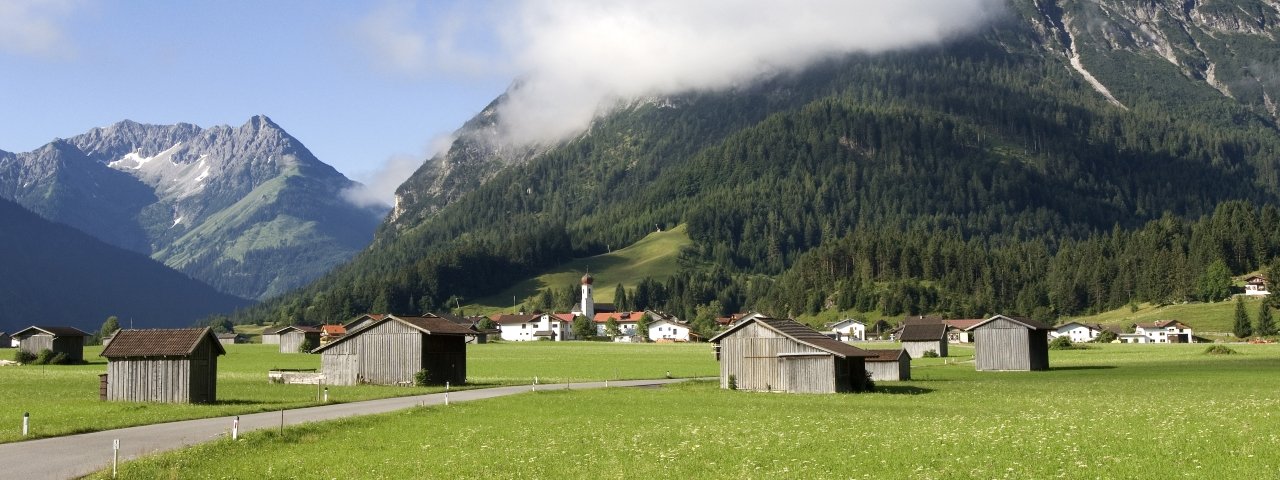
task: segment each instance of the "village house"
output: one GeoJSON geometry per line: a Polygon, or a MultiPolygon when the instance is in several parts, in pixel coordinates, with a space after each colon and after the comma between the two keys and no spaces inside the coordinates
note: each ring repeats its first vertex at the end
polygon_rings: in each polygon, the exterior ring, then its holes
{"type": "Polygon", "coordinates": [[[597,330],[597,336],[608,336],[608,324],[610,319],[614,320],[618,326],[619,334],[612,337],[613,341],[618,342],[631,342],[638,334],[636,329],[640,319],[644,314],[644,312],[619,312],[597,313],[593,320],[597,330]]]}
{"type": "Polygon", "coordinates": [[[1066,336],[1072,343],[1082,343],[1094,341],[1104,331],[1104,327],[1099,324],[1089,324],[1073,321],[1058,326],[1048,334],[1051,339],[1059,337],[1066,336]]]}
{"type": "Polygon", "coordinates": [[[84,360],[83,349],[89,334],[74,327],[56,326],[32,326],[16,332],[12,336],[18,343],[18,348],[22,351],[37,355],[43,350],[50,350],[55,354],[64,353],[70,361],[79,362],[84,360]]]}
{"type": "Polygon", "coordinates": [[[1194,335],[1191,327],[1176,320],[1161,320],[1156,322],[1144,323],[1138,323],[1134,325],[1135,335],[1140,335],[1147,338],[1147,342],[1135,342],[1138,343],[1194,343],[1194,335]]]}
{"type": "Polygon", "coordinates": [[[419,371],[427,370],[430,383],[442,384],[448,382],[458,385],[466,382],[466,337],[475,331],[434,315],[426,314],[421,317],[403,317],[388,315],[312,351],[321,355],[321,370],[326,383],[333,385],[377,384],[382,385],[412,385],[419,371]]]}
{"type": "Polygon", "coordinates": [[[942,321],[947,327],[947,341],[950,343],[972,343],[972,338],[968,329],[973,326],[984,321],[986,319],[950,319],[942,321]]]}
{"type": "Polygon", "coordinates": [[[342,325],[322,325],[320,328],[321,332],[320,333],[319,344],[322,345],[327,344],[347,334],[346,328],[342,325]]]}
{"type": "Polygon", "coordinates": [[[932,323],[930,324],[909,324],[904,327],[899,338],[903,348],[913,358],[925,358],[927,352],[932,352],[939,357],[948,357],[948,343],[946,334],[947,326],[941,323],[932,323]]]}
{"type": "Polygon", "coordinates": [[[101,356],[108,359],[108,373],[101,379],[106,400],[177,403],[212,403],[216,400],[217,356],[227,354],[222,344],[209,328],[170,329],[118,330],[110,345],[103,349],[101,356]]]}
{"type": "Polygon", "coordinates": [[[831,323],[825,327],[834,334],[833,338],[840,341],[861,341],[866,339],[866,324],[858,320],[847,318],[837,322],[831,323]]]}
{"type": "Polygon", "coordinates": [[[666,318],[660,318],[650,324],[648,332],[648,339],[659,342],[665,341],[676,342],[688,342],[697,337],[686,324],[666,318]]]}
{"type": "Polygon", "coordinates": [[[756,312],[750,312],[748,313],[739,313],[731,314],[726,317],[717,317],[715,321],[720,328],[724,329],[731,328],[742,322],[749,320],[753,318],[763,317],[766,315],[756,312]]]}
{"type": "Polygon", "coordinates": [[[1270,294],[1266,277],[1259,275],[1251,275],[1245,279],[1244,294],[1252,296],[1264,296],[1270,294]]]}
{"type": "Polygon", "coordinates": [[[1048,343],[1048,334],[1053,328],[1040,322],[1024,318],[996,315],[968,329],[974,334],[975,368],[979,371],[1012,371],[1049,370],[1048,343]]]}
{"type": "Polygon", "coordinates": [[[861,391],[864,387],[867,372],[865,358],[877,355],[827,337],[807,326],[792,320],[754,316],[711,338],[721,367],[721,388],[735,388],[743,390],[801,393],[828,393],[861,391]]]}
{"type": "Polygon", "coordinates": [[[494,321],[498,326],[500,338],[505,341],[533,341],[545,339],[549,341],[561,341],[573,339],[572,326],[573,316],[569,314],[506,314],[495,316],[494,321]]]}
{"type": "Polygon", "coordinates": [[[318,327],[301,325],[294,325],[281,328],[276,332],[279,336],[279,353],[306,353],[302,346],[306,345],[313,349],[319,345],[321,332],[318,327]]]}
{"type": "Polygon", "coordinates": [[[870,373],[872,381],[901,381],[910,380],[911,356],[903,349],[890,349],[886,350],[866,350],[877,356],[865,358],[866,370],[870,373]]]}

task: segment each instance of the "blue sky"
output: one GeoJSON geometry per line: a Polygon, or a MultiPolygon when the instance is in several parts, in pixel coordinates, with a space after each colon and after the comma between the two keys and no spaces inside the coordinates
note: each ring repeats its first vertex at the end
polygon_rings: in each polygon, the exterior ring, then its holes
{"type": "MultiPolygon", "coordinates": [[[[309,147],[318,157],[351,177],[366,175],[395,155],[424,158],[432,139],[451,132],[507,88],[512,72],[433,65],[431,55],[423,52],[410,62],[385,50],[397,48],[370,38],[370,29],[392,30],[369,22],[378,17],[428,31],[461,16],[473,16],[466,3],[434,2],[429,4],[296,1],[141,2],[104,0],[5,0],[0,3],[0,30],[21,32],[0,35],[0,149],[15,152],[30,151],[57,137],[68,137],[124,119],[160,124],[187,122],[206,127],[219,124],[240,125],[256,114],[266,114],[309,147]]],[[[450,34],[456,48],[490,58],[500,52],[494,33],[474,28],[450,34]]]]}
{"type": "Polygon", "coordinates": [[[440,141],[520,78],[521,82],[498,111],[498,140],[510,144],[546,144],[581,134],[597,116],[631,101],[689,92],[729,89],[851,51],[877,52],[939,42],[979,26],[1002,10],[1002,0],[495,0],[373,0],[362,2],[283,0],[145,1],[107,0],[0,0],[0,150],[30,151],[57,137],[69,137],[125,119],[154,124],[240,125],[255,114],[266,114],[304,143],[321,160],[368,186],[351,201],[388,203],[396,186],[444,143],[440,141]]]}

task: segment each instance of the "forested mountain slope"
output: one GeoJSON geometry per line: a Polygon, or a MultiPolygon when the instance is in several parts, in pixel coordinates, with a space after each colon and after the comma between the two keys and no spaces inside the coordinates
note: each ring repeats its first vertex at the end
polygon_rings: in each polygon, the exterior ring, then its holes
{"type": "MultiPolygon", "coordinates": [[[[838,268],[798,296],[791,288],[814,267],[800,259],[826,255],[816,248],[910,235],[982,253],[1001,250],[1040,252],[1012,265],[1031,273],[1005,278],[1000,263],[978,258],[962,276],[984,278],[997,293],[974,298],[974,282],[938,286],[918,268],[864,269],[867,297],[884,308],[886,284],[924,279],[936,297],[976,299],[960,303],[918,302],[913,306],[969,314],[998,310],[1047,316],[1101,308],[1119,293],[1078,294],[1074,278],[1055,296],[1016,282],[1078,256],[1113,253],[1152,220],[1175,222],[1167,231],[1182,232],[1227,201],[1256,219],[1278,200],[1280,140],[1268,103],[1268,78],[1259,77],[1257,95],[1223,94],[1213,79],[1238,78],[1222,65],[1277,65],[1273,4],[1259,2],[1015,1],[1005,17],[980,32],[936,46],[876,55],[849,55],[737,89],[631,101],[596,121],[585,135],[556,145],[485,157],[475,145],[474,120],[448,154],[433,160],[401,188],[396,212],[370,250],[302,292],[248,312],[244,318],[325,320],[366,310],[380,297],[391,311],[433,310],[455,296],[470,298],[490,294],[546,266],[636,241],[655,227],[686,223],[694,245],[684,256],[700,269],[663,286],[665,306],[687,316],[697,304],[717,299],[724,310],[748,306],[793,311],[833,306],[835,289],[853,285],[852,269],[838,268]],[[1168,55],[1163,43],[1135,41],[1151,36],[1152,25],[1181,28],[1207,52],[1201,57],[1168,55]],[[487,165],[480,176],[443,172],[441,166],[462,157],[487,165]],[[1210,39],[1225,45],[1248,41],[1256,48],[1215,53],[1210,39]],[[1260,28],[1222,30],[1223,18],[1259,24],[1260,28]],[[420,188],[453,174],[455,189],[420,188]],[[1120,242],[1111,249],[1088,247],[1094,242],[1120,242]],[[1205,58],[1217,65],[1209,79],[1205,58]]],[[[1256,253],[1228,262],[1233,271],[1258,268],[1276,255],[1273,243],[1258,241],[1256,253]]],[[[1225,252],[1183,255],[1185,273],[1169,281],[1193,280],[1225,252]]],[[[1177,53],[1192,44],[1167,38],[1177,53]]],[[[1179,284],[1168,299],[1195,290],[1179,284]]]]}

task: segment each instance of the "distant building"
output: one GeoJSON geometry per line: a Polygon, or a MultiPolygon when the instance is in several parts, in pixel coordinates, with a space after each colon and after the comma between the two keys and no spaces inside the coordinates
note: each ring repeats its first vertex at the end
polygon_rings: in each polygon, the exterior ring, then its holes
{"type": "Polygon", "coordinates": [[[1049,333],[1050,338],[1055,338],[1065,336],[1073,343],[1084,343],[1094,341],[1104,331],[1104,327],[1099,324],[1089,324],[1073,321],[1057,326],[1054,331],[1049,333]]]}
{"type": "Polygon", "coordinates": [[[637,327],[639,320],[644,314],[643,312],[617,312],[597,313],[592,321],[596,326],[597,336],[608,336],[608,323],[611,318],[618,324],[619,334],[612,337],[615,342],[629,342],[638,335],[637,331],[637,327]]]}
{"type": "Polygon", "coordinates": [[[11,336],[6,332],[0,331],[0,348],[13,348],[12,340],[11,336]]]}
{"type": "Polygon", "coordinates": [[[1161,320],[1156,322],[1144,323],[1138,323],[1134,325],[1135,331],[1135,335],[1140,335],[1146,337],[1148,341],[1139,343],[1194,343],[1194,335],[1191,327],[1176,320],[1161,320]]]}
{"type": "MultiPolygon", "coordinates": [[[[234,344],[243,343],[243,338],[240,334],[234,333],[223,333],[221,334],[217,334],[216,337],[219,343],[223,345],[229,345],[234,344]]],[[[109,346],[109,342],[103,342],[106,344],[109,346]]]]}
{"type": "Polygon", "coordinates": [[[866,324],[860,321],[851,318],[847,318],[829,325],[826,327],[836,335],[836,340],[843,341],[861,341],[866,339],[866,324]]]}
{"type": "Polygon", "coordinates": [[[912,358],[924,358],[927,352],[931,351],[939,357],[948,357],[947,325],[940,323],[931,323],[929,324],[909,324],[904,327],[899,338],[903,347],[912,358]]]}
{"type": "Polygon", "coordinates": [[[329,343],[347,334],[347,329],[342,325],[323,325],[319,328],[321,330],[319,342],[322,345],[329,343]]]}
{"type": "Polygon", "coordinates": [[[655,341],[688,342],[691,338],[696,336],[686,324],[665,318],[661,318],[651,323],[649,327],[648,334],[649,339],[655,341]]]}
{"type": "Polygon", "coordinates": [[[74,327],[56,326],[32,326],[14,333],[13,338],[18,341],[18,349],[33,354],[38,354],[43,350],[49,349],[55,354],[64,353],[70,361],[80,362],[84,360],[83,349],[86,339],[91,335],[74,327]]]}
{"type": "Polygon", "coordinates": [[[942,321],[947,327],[947,339],[949,343],[972,343],[972,339],[968,328],[984,321],[986,319],[951,319],[942,321]]]}
{"type": "Polygon", "coordinates": [[[293,325],[277,330],[279,337],[280,353],[306,353],[303,349],[303,345],[310,345],[314,348],[319,345],[321,332],[318,327],[301,325],[293,325]]]}
{"type": "Polygon", "coordinates": [[[1262,296],[1270,294],[1266,277],[1259,275],[1253,275],[1245,278],[1245,295],[1253,295],[1262,296]]]}
{"type": "Polygon", "coordinates": [[[807,326],[792,320],[756,316],[743,321],[710,339],[714,344],[721,369],[720,379],[722,388],[729,388],[731,381],[738,390],[773,391],[795,393],[828,393],[860,391],[866,376],[865,358],[876,356],[866,351],[827,337],[807,326]]]}
{"type": "Polygon", "coordinates": [[[386,314],[379,314],[368,313],[361,315],[343,325],[346,331],[350,332],[368,324],[382,319],[386,317],[386,314]]]}
{"type": "Polygon", "coordinates": [[[872,381],[901,381],[910,380],[911,356],[903,349],[895,349],[891,350],[866,350],[877,356],[865,358],[867,372],[871,374],[872,381]]]}
{"type": "Polygon", "coordinates": [[[471,329],[431,314],[420,317],[403,317],[388,315],[312,351],[321,355],[321,370],[327,383],[333,385],[354,385],[366,383],[381,385],[412,385],[418,371],[427,370],[431,383],[463,384],[466,380],[466,337],[475,333],[471,329]]]}
{"type": "Polygon", "coordinates": [[[217,356],[227,354],[222,344],[209,328],[172,329],[119,330],[100,356],[108,358],[108,372],[104,380],[106,400],[178,403],[212,403],[216,400],[217,356]]]}
{"type": "Polygon", "coordinates": [[[1048,341],[1048,334],[1053,328],[1040,322],[1024,318],[996,315],[968,329],[974,334],[975,366],[978,371],[1012,371],[1049,370],[1048,341]]]}

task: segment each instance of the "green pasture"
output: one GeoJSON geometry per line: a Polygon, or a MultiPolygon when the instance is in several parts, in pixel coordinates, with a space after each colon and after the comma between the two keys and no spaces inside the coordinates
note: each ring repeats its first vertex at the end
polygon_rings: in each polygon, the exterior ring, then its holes
{"type": "MultiPolygon", "coordinates": [[[[31,439],[170,421],[311,406],[319,403],[315,385],[284,385],[267,383],[268,369],[319,369],[319,355],[280,354],[276,345],[228,345],[228,355],[219,358],[218,402],[211,405],[193,405],[99,401],[98,374],[106,372],[106,360],[97,356],[102,347],[86,347],[85,355],[90,364],[67,366],[0,366],[0,443],[21,440],[21,417],[24,412],[31,413],[31,439]]],[[[541,382],[552,383],[613,379],[660,378],[668,373],[680,377],[717,375],[718,369],[709,344],[624,344],[585,342],[527,342],[468,346],[468,381],[474,386],[531,383],[536,375],[541,382]]],[[[344,402],[436,392],[442,388],[375,386],[329,386],[329,401],[344,402]]],[[[0,349],[0,358],[11,359],[16,349],[0,349]]]]}
{"type": "MultiPolygon", "coordinates": [[[[1099,323],[1104,325],[1126,327],[1135,323],[1172,319],[1180,321],[1192,327],[1196,335],[1212,338],[1226,338],[1233,329],[1235,306],[1235,298],[1219,302],[1193,302],[1165,305],[1143,304],[1135,311],[1128,306],[1091,316],[1075,317],[1063,321],[1073,320],[1088,323],[1099,323]]],[[[1242,297],[1245,308],[1252,322],[1256,320],[1258,310],[1263,298],[1258,296],[1242,297]]]]}
{"type": "Polygon", "coordinates": [[[715,382],[694,382],[660,388],[627,388],[532,393],[455,405],[431,407],[249,434],[239,441],[223,440],[123,464],[120,478],[910,478],[914,479],[1029,478],[1277,478],[1280,466],[1280,390],[1273,386],[1280,373],[1280,345],[1233,345],[1240,355],[1205,356],[1204,345],[1093,345],[1091,349],[1051,352],[1051,372],[975,372],[971,363],[919,363],[910,382],[882,382],[876,394],[803,395],[719,390],[715,382]],[[358,449],[339,461],[317,461],[316,452],[350,451],[350,445],[378,445],[377,449],[358,449]]]}
{"type": "Polygon", "coordinates": [[[562,288],[567,285],[577,285],[588,268],[595,280],[594,300],[598,302],[612,302],[617,284],[621,283],[627,288],[632,288],[646,277],[661,281],[675,274],[680,268],[677,258],[681,249],[692,244],[684,224],[668,230],[652,233],[632,245],[608,253],[586,258],[576,259],[549,270],[543,274],[520,282],[496,294],[475,300],[469,305],[464,305],[464,311],[487,313],[499,311],[508,311],[516,305],[511,304],[514,296],[521,303],[545,288],[562,288]]]}

